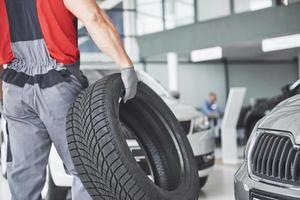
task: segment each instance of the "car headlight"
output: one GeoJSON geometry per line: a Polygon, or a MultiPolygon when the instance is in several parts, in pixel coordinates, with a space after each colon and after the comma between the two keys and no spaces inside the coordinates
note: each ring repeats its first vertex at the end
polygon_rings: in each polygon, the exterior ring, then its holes
{"type": "Polygon", "coordinates": [[[202,116],[198,116],[200,117],[194,118],[193,123],[193,132],[197,132],[209,129],[210,127],[209,121],[207,117],[202,116]]]}

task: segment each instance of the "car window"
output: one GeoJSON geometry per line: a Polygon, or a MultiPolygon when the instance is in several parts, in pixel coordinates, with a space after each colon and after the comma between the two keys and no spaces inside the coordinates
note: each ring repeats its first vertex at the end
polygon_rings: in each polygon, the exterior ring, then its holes
{"type": "Polygon", "coordinates": [[[171,98],[171,97],[168,91],[156,80],[146,73],[141,71],[138,71],[137,75],[138,75],[139,80],[146,84],[147,85],[153,90],[160,96],[163,96],[171,98]]]}

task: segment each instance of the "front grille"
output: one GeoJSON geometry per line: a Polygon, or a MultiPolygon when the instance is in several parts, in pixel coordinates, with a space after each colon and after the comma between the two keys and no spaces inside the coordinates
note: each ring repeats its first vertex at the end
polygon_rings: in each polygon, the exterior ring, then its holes
{"type": "Polygon", "coordinates": [[[187,121],[181,121],[180,123],[182,127],[185,134],[188,135],[190,133],[191,127],[191,120],[187,121]]]}
{"type": "Polygon", "coordinates": [[[299,198],[295,198],[286,196],[284,196],[281,194],[276,194],[263,191],[255,190],[251,190],[250,193],[250,199],[253,200],[299,200],[299,198]]]}
{"type": "Polygon", "coordinates": [[[295,148],[290,138],[286,136],[282,136],[268,133],[264,133],[259,136],[254,146],[251,156],[251,168],[253,174],[259,177],[278,182],[295,185],[300,185],[300,149],[295,148]]]}

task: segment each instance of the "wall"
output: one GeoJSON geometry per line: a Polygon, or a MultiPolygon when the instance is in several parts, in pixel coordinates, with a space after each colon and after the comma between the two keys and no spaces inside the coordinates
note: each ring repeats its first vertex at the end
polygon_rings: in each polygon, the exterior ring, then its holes
{"type": "MultiPolygon", "coordinates": [[[[252,97],[269,97],[280,94],[280,88],[284,85],[292,82],[296,80],[298,75],[298,71],[296,63],[294,64],[229,64],[229,83],[230,87],[246,87],[247,91],[245,101],[246,105],[252,97]]],[[[179,64],[179,86],[181,97],[180,102],[198,107],[199,107],[203,101],[207,98],[207,94],[212,90],[218,94],[220,106],[224,109],[226,101],[226,88],[224,70],[223,64],[216,64],[202,63],[200,64],[179,64]]],[[[164,87],[168,89],[167,69],[166,64],[150,64],[148,63],[146,68],[148,73],[156,79],[159,80],[164,87]]]]}
{"type": "Polygon", "coordinates": [[[280,94],[281,87],[296,80],[298,76],[298,70],[296,64],[230,64],[229,67],[229,81],[230,87],[235,87],[242,86],[247,88],[245,103],[249,103],[249,100],[253,97],[269,97],[274,96],[280,94]]]}
{"type": "MultiPolygon", "coordinates": [[[[199,107],[206,98],[209,92],[213,91],[217,93],[219,97],[219,102],[222,109],[225,105],[225,100],[226,96],[225,91],[225,84],[224,68],[222,64],[179,64],[179,87],[181,96],[180,101],[183,103],[199,107]]],[[[168,88],[167,69],[166,64],[147,64],[147,72],[156,79],[160,81],[162,85],[166,88],[168,88]]]]}
{"type": "Polygon", "coordinates": [[[213,91],[217,93],[219,99],[219,103],[222,108],[224,108],[226,99],[226,92],[225,81],[224,68],[222,64],[189,64],[187,65],[181,65],[179,69],[179,87],[181,95],[181,102],[192,105],[198,107],[203,103],[203,101],[207,99],[208,93],[213,91]]]}
{"type": "Polygon", "coordinates": [[[147,64],[146,67],[146,72],[149,74],[161,83],[164,87],[168,89],[168,73],[166,64],[147,64]]]}
{"type": "Polygon", "coordinates": [[[198,19],[201,21],[222,17],[230,14],[230,0],[198,0],[198,19]]]}

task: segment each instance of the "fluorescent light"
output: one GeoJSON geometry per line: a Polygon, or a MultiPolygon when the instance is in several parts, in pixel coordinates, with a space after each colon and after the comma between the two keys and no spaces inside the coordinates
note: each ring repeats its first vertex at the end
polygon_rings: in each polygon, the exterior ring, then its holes
{"type": "Polygon", "coordinates": [[[295,35],[291,35],[279,37],[271,38],[262,40],[262,48],[263,52],[267,52],[279,50],[288,49],[293,48],[300,47],[300,34],[293,34],[295,35]]]}
{"type": "Polygon", "coordinates": [[[218,46],[216,47],[208,48],[204,49],[194,50],[191,52],[191,61],[194,62],[198,62],[212,60],[221,59],[223,57],[222,48],[218,46]]]}

